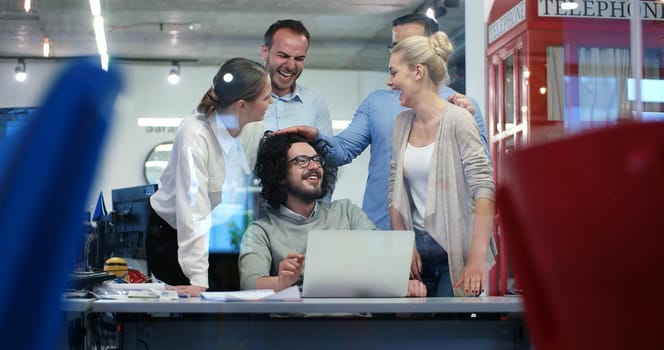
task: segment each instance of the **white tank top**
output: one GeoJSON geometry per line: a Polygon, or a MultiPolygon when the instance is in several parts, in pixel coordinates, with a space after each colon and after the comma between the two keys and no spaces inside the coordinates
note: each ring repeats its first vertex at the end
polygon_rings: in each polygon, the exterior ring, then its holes
{"type": "Polygon", "coordinates": [[[404,176],[407,181],[413,203],[411,210],[414,228],[424,231],[424,219],[428,182],[429,169],[434,148],[435,142],[426,146],[420,147],[413,146],[408,142],[404,156],[404,176]]]}

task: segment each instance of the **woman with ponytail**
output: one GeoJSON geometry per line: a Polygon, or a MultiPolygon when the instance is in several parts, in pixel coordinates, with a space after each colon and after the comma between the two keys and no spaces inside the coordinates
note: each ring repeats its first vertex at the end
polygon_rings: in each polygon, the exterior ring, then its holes
{"type": "Polygon", "coordinates": [[[225,62],[214,77],[212,85],[204,95],[193,115],[184,118],[176,133],[169,163],[160,179],[161,187],[149,198],[154,212],[151,216],[146,246],[149,268],[156,278],[176,288],[180,292],[195,296],[208,289],[215,289],[211,284],[213,273],[209,267],[209,248],[211,227],[221,224],[214,221],[224,213],[219,208],[221,204],[244,200],[240,197],[247,194],[246,187],[252,179],[251,170],[254,166],[257,147],[263,133],[262,121],[265,111],[272,102],[270,78],[261,64],[242,58],[234,58],[225,62]],[[213,215],[216,209],[219,214],[213,215]]]}

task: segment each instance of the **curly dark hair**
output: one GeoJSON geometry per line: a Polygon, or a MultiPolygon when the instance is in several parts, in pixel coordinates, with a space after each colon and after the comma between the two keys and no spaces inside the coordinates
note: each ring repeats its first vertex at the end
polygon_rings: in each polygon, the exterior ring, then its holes
{"type": "MultiPolygon", "coordinates": [[[[285,203],[287,196],[287,190],[286,188],[289,164],[288,151],[292,144],[300,142],[307,143],[313,147],[317,154],[325,158],[328,144],[324,141],[310,142],[300,135],[296,133],[292,133],[277,135],[271,135],[271,131],[266,131],[259,147],[254,172],[262,187],[261,192],[261,196],[265,200],[268,207],[276,208],[285,203]]],[[[322,191],[319,199],[324,197],[333,190],[336,181],[337,165],[327,160],[323,166],[323,179],[321,187],[322,191]]]]}

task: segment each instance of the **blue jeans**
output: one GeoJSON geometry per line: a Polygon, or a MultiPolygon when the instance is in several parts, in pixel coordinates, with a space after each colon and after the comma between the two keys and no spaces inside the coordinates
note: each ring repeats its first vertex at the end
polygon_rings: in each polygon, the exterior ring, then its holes
{"type": "Polygon", "coordinates": [[[448,257],[445,251],[427,232],[415,229],[415,238],[416,246],[422,261],[422,269],[421,274],[422,282],[427,286],[427,297],[454,297],[449,269],[448,257]]]}

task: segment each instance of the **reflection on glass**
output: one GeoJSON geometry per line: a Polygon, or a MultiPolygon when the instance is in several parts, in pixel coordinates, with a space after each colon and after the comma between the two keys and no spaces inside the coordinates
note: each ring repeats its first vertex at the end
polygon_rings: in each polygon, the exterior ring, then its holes
{"type": "Polygon", "coordinates": [[[624,118],[629,115],[630,107],[627,102],[626,91],[626,81],[631,74],[629,49],[619,48],[580,47],[578,51],[579,59],[579,106],[577,119],[568,121],[572,123],[585,123],[615,121],[619,118],[624,118]]]}
{"type": "Polygon", "coordinates": [[[564,72],[564,48],[560,46],[550,46],[546,48],[546,75],[547,87],[540,87],[540,94],[547,94],[547,120],[552,121],[562,121],[565,119],[564,112],[565,101],[564,100],[564,86],[563,82],[564,72]]]}
{"type": "Polygon", "coordinates": [[[514,151],[515,147],[515,141],[514,137],[509,137],[505,139],[505,148],[504,150],[505,154],[509,154],[510,152],[514,151]]]}
{"type": "Polygon", "coordinates": [[[507,130],[514,127],[515,120],[514,95],[514,56],[508,56],[504,61],[504,77],[505,75],[504,84],[504,100],[505,102],[504,129],[507,130]]]}
{"type": "Polygon", "coordinates": [[[514,85],[518,92],[518,100],[517,100],[520,105],[520,113],[516,117],[515,124],[521,124],[526,118],[528,112],[527,91],[529,83],[529,79],[531,75],[529,68],[525,63],[526,59],[522,48],[518,48],[516,51],[516,56],[518,59],[517,63],[521,65],[521,69],[517,71],[518,76],[516,80],[514,85]]]}
{"type": "MultiPolygon", "coordinates": [[[[643,102],[643,112],[642,119],[649,121],[664,121],[664,75],[664,49],[657,50],[651,49],[646,49],[644,56],[644,65],[645,67],[643,79],[641,82],[641,99],[643,102]]],[[[628,99],[631,104],[634,99],[633,92],[629,91],[634,89],[634,82],[628,82],[628,99]]]]}
{"type": "MultiPolygon", "coordinates": [[[[633,103],[629,93],[634,84],[630,86],[632,71],[630,50],[623,48],[612,48],[582,47],[578,49],[579,61],[578,93],[579,105],[572,117],[565,121],[565,126],[569,129],[581,129],[594,126],[610,124],[620,120],[630,120],[635,118],[633,103]]],[[[642,94],[643,108],[645,119],[662,119],[662,115],[659,105],[662,101],[653,101],[649,98],[656,89],[649,88],[649,82],[661,79],[660,74],[661,70],[656,50],[646,50],[644,57],[644,79],[642,83],[642,94]],[[646,95],[648,99],[643,99],[646,95]]]]}
{"type": "Polygon", "coordinates": [[[494,94],[495,92],[494,101],[495,121],[495,126],[493,132],[496,133],[502,130],[502,107],[500,103],[501,99],[499,95],[500,74],[499,65],[495,64],[493,68],[494,76],[494,94]]]}
{"type": "Polygon", "coordinates": [[[252,186],[242,186],[235,190],[232,196],[227,196],[228,191],[223,191],[222,202],[214,208],[211,214],[211,222],[209,247],[209,251],[213,253],[224,252],[238,252],[243,234],[247,227],[255,218],[257,195],[258,193],[252,186]],[[223,199],[228,197],[229,199],[225,201],[223,199]]]}
{"type": "Polygon", "coordinates": [[[253,173],[247,162],[244,149],[239,139],[234,138],[226,143],[224,155],[225,170],[221,193],[221,202],[212,209],[210,235],[210,252],[237,252],[244,232],[248,225],[254,219],[254,193],[252,185],[253,173]]]}
{"type": "Polygon", "coordinates": [[[169,160],[173,144],[172,142],[165,142],[154,147],[148,155],[144,164],[144,175],[148,184],[156,184],[161,185],[160,181],[160,177],[167,165],[169,160]]]}
{"type": "MultiPolygon", "coordinates": [[[[259,198],[259,188],[252,185],[253,173],[244,160],[245,156],[239,141],[235,140],[234,147],[229,151],[224,160],[227,167],[223,184],[221,184],[220,203],[211,209],[210,219],[209,252],[214,253],[237,253],[244,231],[253,220],[264,214],[264,210],[261,206],[262,202],[259,198]]],[[[160,185],[160,177],[168,164],[173,146],[173,142],[167,142],[156,145],[151,151],[145,161],[144,170],[146,181],[151,184],[155,183],[160,185]]]]}

